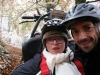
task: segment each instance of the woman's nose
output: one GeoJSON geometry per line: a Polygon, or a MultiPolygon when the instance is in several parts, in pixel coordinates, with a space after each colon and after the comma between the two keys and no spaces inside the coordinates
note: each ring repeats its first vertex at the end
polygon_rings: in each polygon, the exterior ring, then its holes
{"type": "Polygon", "coordinates": [[[57,44],[57,40],[55,39],[53,39],[53,44],[57,44]]]}

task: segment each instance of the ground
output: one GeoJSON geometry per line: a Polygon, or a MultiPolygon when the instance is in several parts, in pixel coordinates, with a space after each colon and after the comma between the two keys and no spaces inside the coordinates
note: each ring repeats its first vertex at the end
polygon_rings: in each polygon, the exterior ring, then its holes
{"type": "Polygon", "coordinates": [[[8,51],[4,54],[2,55],[0,55],[0,60],[1,58],[0,62],[0,66],[3,65],[3,69],[1,66],[0,69],[0,75],[10,75],[10,74],[17,66],[21,64],[21,58],[22,54],[21,50],[22,52],[21,48],[15,47],[11,45],[7,44],[1,40],[0,41],[0,45],[6,50],[8,51]],[[8,54],[10,56],[11,57],[7,59],[6,57],[7,57],[8,54]],[[9,60],[9,61],[8,62],[8,60],[9,60]],[[4,67],[4,65],[5,65],[5,66],[4,67]],[[7,55],[6,55],[6,54],[7,54],[7,55]]]}

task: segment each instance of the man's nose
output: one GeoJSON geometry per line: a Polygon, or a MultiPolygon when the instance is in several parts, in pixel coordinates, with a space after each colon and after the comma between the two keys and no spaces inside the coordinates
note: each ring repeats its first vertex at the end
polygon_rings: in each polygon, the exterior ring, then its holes
{"type": "Polygon", "coordinates": [[[87,38],[87,36],[85,32],[79,32],[79,34],[78,38],[81,40],[87,38]]]}

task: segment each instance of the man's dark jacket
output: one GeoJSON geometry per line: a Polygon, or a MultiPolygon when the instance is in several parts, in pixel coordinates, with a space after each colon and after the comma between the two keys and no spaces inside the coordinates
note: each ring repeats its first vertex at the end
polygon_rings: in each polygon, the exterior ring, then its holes
{"type": "Polygon", "coordinates": [[[75,53],[75,57],[79,59],[81,62],[82,60],[82,64],[83,63],[86,74],[87,75],[100,75],[100,38],[97,44],[93,50],[89,53],[86,53],[82,52],[82,50],[81,49],[77,47],[75,53]]]}

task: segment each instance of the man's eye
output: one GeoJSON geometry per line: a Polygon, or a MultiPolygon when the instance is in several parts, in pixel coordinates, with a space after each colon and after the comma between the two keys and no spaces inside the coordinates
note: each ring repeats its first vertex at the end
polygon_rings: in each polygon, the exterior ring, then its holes
{"type": "Polygon", "coordinates": [[[87,27],[87,29],[91,29],[91,27],[87,27]]]}
{"type": "Polygon", "coordinates": [[[89,30],[88,31],[92,29],[92,27],[86,27],[85,30],[89,30]]]}
{"type": "Polygon", "coordinates": [[[78,31],[72,31],[73,35],[74,34],[78,33],[78,31]]]}

